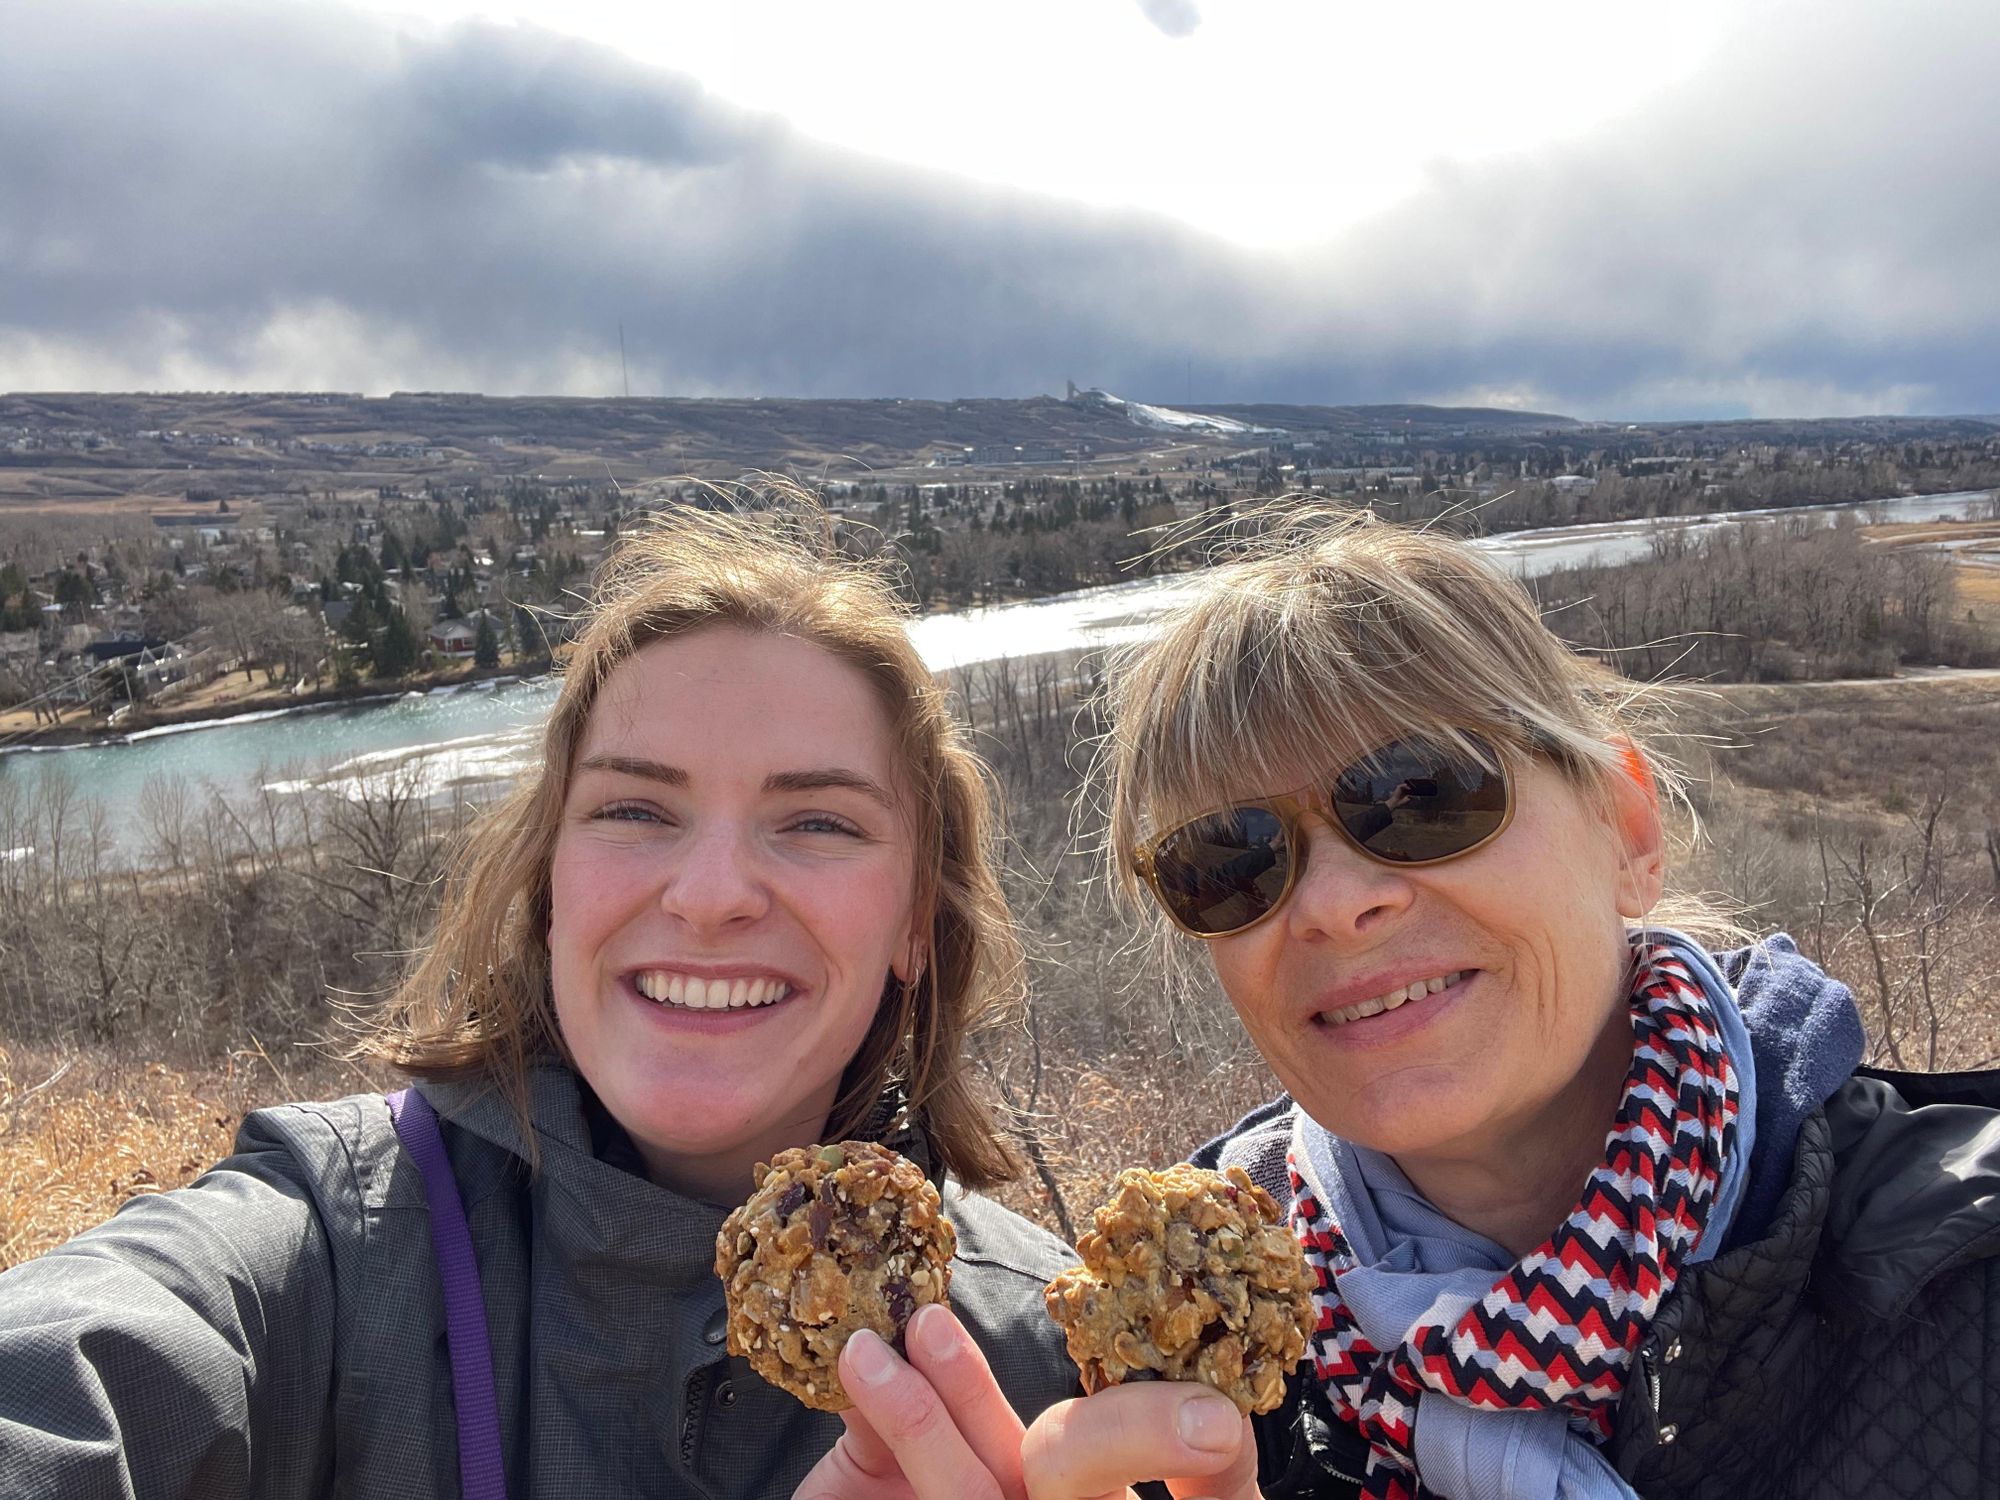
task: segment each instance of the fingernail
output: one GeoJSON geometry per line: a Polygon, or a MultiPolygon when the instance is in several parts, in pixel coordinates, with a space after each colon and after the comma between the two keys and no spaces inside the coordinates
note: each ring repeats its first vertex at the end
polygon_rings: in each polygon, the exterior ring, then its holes
{"type": "Polygon", "coordinates": [[[846,1348],[850,1364],[856,1376],[866,1385],[877,1386],[886,1383],[895,1373],[894,1357],[885,1342],[871,1330],[865,1328],[856,1331],[849,1339],[846,1348]]]}
{"type": "Polygon", "coordinates": [[[931,1361],[940,1362],[953,1358],[961,1352],[960,1337],[951,1317],[941,1306],[930,1304],[918,1309],[911,1320],[910,1332],[921,1352],[931,1361]]]}
{"type": "Polygon", "coordinates": [[[1184,1442],[1191,1448],[1206,1452],[1222,1452],[1234,1449],[1239,1443],[1241,1420],[1234,1404],[1219,1396],[1208,1395],[1193,1398],[1183,1403],[1177,1415],[1178,1430],[1184,1442]]]}

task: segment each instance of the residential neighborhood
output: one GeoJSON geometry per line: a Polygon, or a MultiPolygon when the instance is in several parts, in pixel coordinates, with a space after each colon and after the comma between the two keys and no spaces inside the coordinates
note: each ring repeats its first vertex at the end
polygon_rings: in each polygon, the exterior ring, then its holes
{"type": "Polygon", "coordinates": [[[609,403],[439,395],[0,396],[0,735],[83,734],[548,666],[566,634],[574,602],[617,535],[663,505],[722,503],[736,479],[779,474],[820,493],[861,548],[894,547],[912,605],[956,608],[1095,585],[1201,562],[1200,546],[1159,530],[1287,491],[1322,494],[1407,519],[1484,533],[2000,486],[2000,439],[1991,423],[1959,418],[1616,424],[1493,409],[1419,407],[1157,406],[1073,387],[1067,397],[965,402],[664,400],[609,403]]]}

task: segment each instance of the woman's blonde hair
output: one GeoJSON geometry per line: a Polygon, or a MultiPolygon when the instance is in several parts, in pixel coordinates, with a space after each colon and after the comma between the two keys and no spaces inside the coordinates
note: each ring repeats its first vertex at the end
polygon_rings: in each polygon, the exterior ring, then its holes
{"type": "Polygon", "coordinates": [[[577,751],[604,683],[620,664],[648,645],[716,624],[809,641],[859,670],[874,688],[898,751],[914,834],[916,911],[929,914],[928,947],[913,983],[888,978],[874,1024],[848,1067],[826,1131],[835,1140],[863,1129],[891,1086],[900,1086],[944,1166],[971,1187],[1013,1176],[1019,1166],[964,1062],[966,1038],[1017,999],[1022,971],[1019,941],[995,872],[997,821],[990,779],[913,644],[886,563],[860,560],[840,547],[831,521],[809,496],[787,485],[765,484],[748,493],[713,497],[758,509],[676,507],[626,537],[602,571],[576,633],[536,767],[470,830],[448,873],[434,941],[372,1024],[364,1051],[422,1078],[484,1077],[506,1091],[534,1150],[525,1083],[528,1066],[542,1056],[566,1057],[551,994],[547,936],[551,910],[550,870],[577,751]]]}
{"type": "MultiPolygon", "coordinates": [[[[1294,790],[1300,777],[1342,766],[1395,739],[1478,755],[1467,734],[1478,735],[1507,758],[1548,762],[1597,805],[1607,805],[1617,777],[1648,776],[1663,800],[1685,802],[1681,777],[1667,758],[1644,744],[1643,725],[1652,719],[1647,691],[1573,651],[1544,624],[1528,592],[1477,549],[1441,531],[1385,522],[1372,513],[1313,501],[1281,501],[1239,521],[1241,554],[1204,575],[1197,595],[1155,639],[1128,649],[1114,666],[1105,762],[1111,784],[1109,846],[1114,878],[1129,897],[1140,893],[1130,855],[1147,838],[1243,796],[1294,790]]],[[[1698,899],[1675,898],[1656,908],[1655,919],[1718,935],[1734,929],[1698,899]]]]}

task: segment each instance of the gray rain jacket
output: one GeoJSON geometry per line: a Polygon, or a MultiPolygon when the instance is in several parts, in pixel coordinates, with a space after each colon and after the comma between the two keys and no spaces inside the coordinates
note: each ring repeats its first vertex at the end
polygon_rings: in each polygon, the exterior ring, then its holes
{"type": "MultiPolygon", "coordinates": [[[[459,1492],[456,1426],[442,1306],[422,1187],[379,1095],[261,1110],[244,1120],[234,1154],[187,1189],[131,1201],[111,1221],[0,1277],[0,1496],[100,1500],[129,1497],[455,1497],[459,1492]]],[[[712,1265],[723,1210],[680,1197],[599,1156],[576,1075],[545,1064],[529,1080],[542,1171],[530,1177],[513,1113],[492,1092],[427,1084],[465,1204],[487,1306],[509,1496],[700,1497],[786,1497],[842,1430],[838,1417],[807,1410],[723,1350],[723,1292],[712,1265]]],[[[959,1238],[950,1298],[1024,1420],[1075,1391],[1076,1375],[1042,1303],[1042,1283],[1075,1260],[1058,1239],[951,1183],[944,1199],[959,1238]]],[[[930,1167],[920,1131],[889,1142],[930,1167]]]]}

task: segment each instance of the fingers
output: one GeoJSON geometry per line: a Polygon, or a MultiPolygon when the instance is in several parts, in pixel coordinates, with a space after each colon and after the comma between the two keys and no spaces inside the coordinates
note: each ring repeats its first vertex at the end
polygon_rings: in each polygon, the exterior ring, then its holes
{"type": "Polygon", "coordinates": [[[893,1452],[859,1411],[851,1409],[840,1414],[846,1429],[838,1444],[849,1466],[858,1474],[885,1481],[900,1477],[900,1468],[893,1452]]]}
{"type": "Polygon", "coordinates": [[[794,1493],[793,1500],[905,1500],[911,1493],[892,1452],[860,1414],[852,1410],[840,1414],[846,1429],[839,1441],[812,1469],[794,1493]]]}
{"type": "Polygon", "coordinates": [[[1261,1492],[1257,1487],[1257,1447],[1249,1416],[1238,1416],[1239,1432],[1238,1446],[1233,1460],[1219,1472],[1199,1479],[1170,1478],[1167,1485],[1176,1497],[1200,1497],[1204,1500],[1261,1500],[1261,1492]]]}
{"type": "Polygon", "coordinates": [[[877,1449],[867,1444],[852,1421],[841,1443],[878,1464],[886,1452],[919,1500],[1017,1500],[1018,1483],[1010,1494],[960,1431],[951,1410],[925,1377],[900,1358],[875,1333],[863,1329],[849,1338],[840,1358],[841,1379],[877,1449]]]}
{"type": "Polygon", "coordinates": [[[1030,1426],[1022,1446],[1022,1467],[1027,1493],[1034,1500],[1093,1500],[1144,1480],[1168,1479],[1179,1494],[1213,1496],[1221,1500],[1255,1500],[1256,1450],[1248,1422],[1229,1401],[1203,1385],[1151,1382],[1110,1387],[1084,1399],[1065,1402],[1049,1409],[1030,1426]]]}
{"type": "Polygon", "coordinates": [[[934,1304],[919,1308],[908,1325],[906,1339],[911,1364],[922,1374],[950,1412],[956,1429],[1008,1495],[1021,1494],[1019,1474],[1023,1425],[999,1388],[982,1351],[946,1306],[934,1304]]]}

